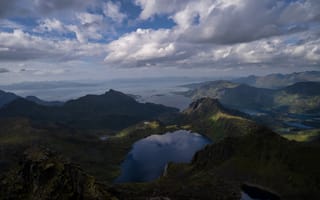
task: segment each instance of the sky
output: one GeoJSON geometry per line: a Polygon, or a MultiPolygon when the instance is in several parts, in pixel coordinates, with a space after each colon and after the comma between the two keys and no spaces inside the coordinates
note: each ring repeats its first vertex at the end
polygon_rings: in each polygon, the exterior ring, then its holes
{"type": "Polygon", "coordinates": [[[62,80],[99,80],[121,78],[180,76],[206,77],[258,75],[278,72],[283,73],[312,70],[320,70],[320,0],[117,0],[0,0],[0,84],[8,84],[16,82],[62,80]]]}

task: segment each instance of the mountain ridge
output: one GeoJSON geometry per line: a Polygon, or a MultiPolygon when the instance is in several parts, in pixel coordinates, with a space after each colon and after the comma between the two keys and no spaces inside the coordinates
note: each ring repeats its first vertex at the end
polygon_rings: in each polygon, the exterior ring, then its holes
{"type": "Polygon", "coordinates": [[[86,128],[101,129],[105,128],[113,130],[117,130],[125,128],[138,122],[144,120],[153,119],[158,117],[163,114],[168,113],[178,112],[178,109],[150,103],[138,103],[134,98],[117,91],[111,90],[101,95],[87,95],[74,100],[67,101],[62,106],[51,106],[39,105],[37,104],[22,98],[17,99],[0,109],[0,117],[25,117],[37,122],[48,123],[57,123],[76,128],[86,128]]]}
{"type": "Polygon", "coordinates": [[[320,82],[299,82],[289,86],[279,89],[258,88],[244,84],[239,84],[231,82],[225,82],[222,86],[220,81],[216,81],[212,82],[199,84],[195,87],[191,87],[190,91],[179,93],[181,94],[194,99],[206,97],[218,98],[224,105],[239,109],[278,110],[283,111],[305,113],[317,112],[320,108],[320,82]],[[228,86],[232,84],[232,88],[228,86]]]}
{"type": "Polygon", "coordinates": [[[277,89],[291,85],[298,82],[314,81],[319,82],[320,80],[320,71],[307,71],[303,72],[298,72],[287,74],[271,74],[264,76],[257,76],[253,75],[232,80],[234,81],[234,82],[247,84],[256,87],[266,88],[277,89]]]}

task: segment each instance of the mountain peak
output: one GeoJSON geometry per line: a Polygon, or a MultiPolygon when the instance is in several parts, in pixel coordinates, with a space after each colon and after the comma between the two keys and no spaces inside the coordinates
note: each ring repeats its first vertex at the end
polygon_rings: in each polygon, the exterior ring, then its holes
{"type": "Polygon", "coordinates": [[[104,94],[125,94],[121,92],[113,89],[111,89],[104,94]]]}
{"type": "Polygon", "coordinates": [[[210,97],[203,97],[205,98],[201,98],[191,103],[188,109],[185,110],[184,113],[189,115],[192,114],[202,114],[200,115],[206,114],[204,115],[208,114],[215,113],[221,110],[225,110],[225,109],[218,100],[219,99],[208,98],[210,97]]]}

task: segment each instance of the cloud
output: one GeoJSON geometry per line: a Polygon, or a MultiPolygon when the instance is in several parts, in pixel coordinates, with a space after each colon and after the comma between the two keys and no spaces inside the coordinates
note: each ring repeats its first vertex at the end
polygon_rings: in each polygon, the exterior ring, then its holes
{"type": "Polygon", "coordinates": [[[229,68],[250,66],[254,65],[258,66],[286,66],[294,66],[298,65],[307,66],[314,66],[320,63],[320,53],[319,48],[320,44],[320,40],[317,32],[310,32],[306,31],[286,36],[286,35],[263,39],[247,43],[238,43],[230,45],[211,44],[201,43],[196,43],[180,40],[180,35],[179,31],[167,29],[154,30],[146,29],[138,29],[137,31],[126,35],[110,43],[107,48],[108,54],[104,62],[124,67],[167,67],[190,68],[229,68]]]}
{"type": "Polygon", "coordinates": [[[136,4],[141,6],[142,10],[139,18],[146,19],[151,18],[155,15],[161,15],[165,14],[169,15],[177,25],[177,28],[181,30],[181,36],[186,40],[197,42],[207,42],[219,44],[231,44],[235,43],[248,42],[273,36],[289,34],[299,31],[304,31],[307,27],[309,22],[319,21],[320,11],[320,2],[315,0],[297,1],[261,0],[262,1],[250,0],[205,0],[201,1],[183,0],[176,0],[171,4],[169,0],[161,1],[136,0],[136,4]]]}
{"type": "MultiPolygon", "coordinates": [[[[3,63],[27,63],[42,63],[38,66],[53,66],[49,71],[57,74],[61,73],[61,68],[55,65],[66,62],[77,61],[86,63],[85,67],[80,67],[74,63],[75,68],[82,69],[86,68],[85,75],[91,70],[91,66],[96,64],[104,66],[106,70],[131,71],[137,70],[137,74],[141,74],[144,69],[159,73],[163,70],[187,73],[191,69],[197,71],[215,71],[232,72],[239,69],[249,70],[261,68],[276,69],[280,67],[317,67],[320,63],[320,29],[320,2],[316,0],[205,0],[198,1],[192,0],[134,0],[129,1],[97,0],[63,0],[47,1],[43,0],[9,1],[0,0],[0,57],[1,67],[16,72],[3,63]]],[[[39,70],[43,74],[50,74],[47,69],[39,70]]]]}
{"type": "Polygon", "coordinates": [[[12,32],[0,32],[0,48],[2,49],[0,52],[0,61],[12,61],[27,60],[40,59],[49,60],[57,62],[67,60],[92,57],[99,57],[104,52],[105,52],[103,44],[91,43],[86,43],[82,44],[76,41],[68,39],[63,40],[59,39],[53,39],[36,36],[26,33],[21,30],[15,30],[12,32]]]}
{"type": "MultiPolygon", "coordinates": [[[[0,68],[0,75],[2,73],[6,73],[10,72],[8,69],[4,68],[0,68]]],[[[0,51],[1,51],[1,50],[0,49],[0,51]]]]}
{"type": "Polygon", "coordinates": [[[168,58],[176,53],[176,48],[175,43],[173,43],[174,40],[170,41],[168,38],[175,37],[170,30],[162,29],[158,30],[144,29],[138,29],[137,31],[129,34],[125,35],[119,39],[112,42],[108,45],[108,51],[109,53],[105,59],[106,62],[114,63],[118,63],[127,65],[131,65],[134,67],[139,64],[142,65],[138,62],[143,62],[144,64],[148,64],[148,61],[151,61],[168,58]]]}
{"type": "Polygon", "coordinates": [[[59,14],[63,13],[67,15],[71,12],[78,11],[84,11],[88,8],[93,8],[100,4],[98,0],[54,0],[50,1],[44,0],[26,0],[22,1],[14,0],[0,0],[0,18],[11,17],[39,17],[48,16],[54,14],[59,14]]]}
{"type": "Polygon", "coordinates": [[[33,30],[36,32],[40,32],[40,33],[56,31],[59,32],[66,32],[66,29],[63,23],[60,21],[54,18],[52,19],[47,19],[49,18],[42,20],[39,21],[39,25],[33,30]]]}
{"type": "Polygon", "coordinates": [[[35,10],[43,14],[48,14],[54,12],[58,12],[71,9],[74,10],[82,10],[91,5],[93,6],[96,2],[95,0],[88,1],[86,0],[56,0],[52,1],[42,0],[33,0],[31,3],[35,10]]]}
{"type": "Polygon", "coordinates": [[[120,8],[120,4],[113,3],[112,1],[109,1],[103,5],[103,11],[104,15],[110,18],[114,21],[118,23],[122,23],[123,21],[127,16],[125,14],[121,13],[120,8]]]}
{"type": "Polygon", "coordinates": [[[0,29],[25,29],[25,26],[10,20],[4,19],[0,19],[0,29]]]}
{"type": "Polygon", "coordinates": [[[309,66],[315,66],[320,63],[319,56],[319,48],[320,44],[318,28],[313,28],[315,23],[319,25],[320,3],[315,0],[297,1],[257,0],[212,0],[194,1],[190,0],[160,1],[138,0],[134,2],[142,8],[139,18],[145,21],[159,15],[168,15],[176,24],[172,29],[138,29],[134,32],[129,33],[108,44],[108,53],[105,59],[105,63],[125,67],[146,67],[211,68],[221,69],[225,68],[229,69],[254,65],[258,66],[294,66],[298,65],[309,66]]]}
{"type": "Polygon", "coordinates": [[[62,22],[54,18],[52,19],[48,19],[40,20],[38,26],[33,30],[36,32],[44,33],[49,32],[54,32],[62,34],[70,33],[70,32],[75,34],[78,41],[82,43],[86,42],[90,39],[94,39],[98,40],[102,38],[102,33],[104,32],[102,31],[106,29],[104,22],[103,16],[101,15],[82,12],[80,13],[76,13],[77,23],[71,24],[65,24],[62,22]]]}
{"type": "Polygon", "coordinates": [[[10,0],[12,1],[4,0],[0,0],[0,18],[1,18],[7,15],[8,14],[10,14],[10,10],[12,10],[15,6],[17,2],[17,0],[10,0]]]}
{"type": "Polygon", "coordinates": [[[139,18],[145,20],[154,16],[155,15],[168,14],[172,14],[172,13],[184,8],[192,1],[190,0],[163,0],[159,1],[155,0],[135,0],[135,4],[141,7],[142,9],[142,11],[139,18]]]}

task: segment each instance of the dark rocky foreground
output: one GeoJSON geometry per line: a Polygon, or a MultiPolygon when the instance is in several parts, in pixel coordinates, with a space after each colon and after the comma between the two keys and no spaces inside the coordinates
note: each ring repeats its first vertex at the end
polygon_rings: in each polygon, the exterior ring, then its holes
{"type": "Polygon", "coordinates": [[[32,199],[37,200],[50,199],[54,200],[69,199],[94,199],[98,200],[107,199],[115,199],[105,190],[105,186],[97,182],[94,177],[88,175],[77,165],[73,164],[47,149],[41,148],[28,148],[21,157],[18,165],[3,176],[0,183],[0,199],[32,199]]]}

